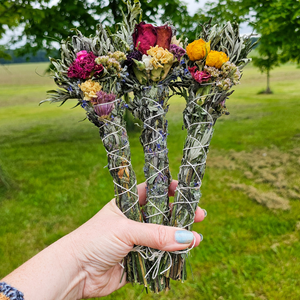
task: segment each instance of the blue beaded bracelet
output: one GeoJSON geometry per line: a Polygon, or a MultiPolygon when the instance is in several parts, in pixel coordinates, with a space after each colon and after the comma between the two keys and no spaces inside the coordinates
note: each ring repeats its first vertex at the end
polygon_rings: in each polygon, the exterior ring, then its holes
{"type": "Polygon", "coordinates": [[[18,290],[3,282],[0,282],[0,300],[1,298],[1,294],[10,299],[11,300],[24,300],[24,296],[23,293],[19,292],[18,290]]]}

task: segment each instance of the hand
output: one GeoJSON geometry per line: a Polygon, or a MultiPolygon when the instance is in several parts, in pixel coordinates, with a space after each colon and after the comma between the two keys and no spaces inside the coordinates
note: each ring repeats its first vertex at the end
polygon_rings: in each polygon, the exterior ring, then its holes
{"type": "MultiPolygon", "coordinates": [[[[105,296],[126,284],[126,276],[120,281],[123,271],[119,263],[132,250],[134,245],[141,245],[165,251],[173,251],[186,249],[195,239],[195,247],[200,244],[200,236],[195,232],[191,232],[173,227],[135,222],[126,218],[116,205],[113,199],[91,219],[74,231],[59,240],[45,249],[1,280],[23,292],[26,300],[66,300],[105,296]],[[180,239],[177,238],[180,231],[180,239]]],[[[146,187],[145,183],[138,186],[139,197],[141,206],[146,203],[146,187]]],[[[195,222],[203,221],[206,213],[198,207],[195,216],[195,222]]],[[[169,196],[173,196],[178,182],[173,181],[169,188],[169,196]]]]}
{"type": "MultiPolygon", "coordinates": [[[[181,244],[175,241],[175,232],[181,229],[173,227],[135,222],[126,218],[116,205],[114,199],[100,211],[91,219],[79,228],[70,234],[73,241],[75,255],[80,272],[84,278],[84,282],[78,298],[102,297],[109,294],[123,286],[126,282],[126,276],[124,276],[122,282],[120,282],[123,270],[119,263],[132,249],[134,245],[141,245],[165,251],[173,251],[186,249],[192,243],[195,237],[195,246],[198,246],[201,238],[196,232],[190,233],[190,238],[185,240],[181,240],[181,244]]],[[[138,186],[140,204],[144,206],[146,199],[146,184],[144,183],[138,186]]],[[[203,221],[205,215],[204,211],[198,207],[195,216],[195,222],[203,221]]],[[[173,181],[169,188],[169,196],[174,196],[175,190],[177,186],[177,181],[173,181]]]]}

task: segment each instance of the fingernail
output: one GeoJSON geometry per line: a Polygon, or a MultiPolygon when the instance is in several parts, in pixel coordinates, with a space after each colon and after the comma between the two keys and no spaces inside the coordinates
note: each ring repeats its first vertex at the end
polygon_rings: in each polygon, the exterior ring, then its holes
{"type": "Polygon", "coordinates": [[[204,213],[204,217],[208,216],[207,215],[207,211],[204,209],[202,209],[204,213]]]}
{"type": "Polygon", "coordinates": [[[203,235],[199,233],[200,238],[200,242],[204,241],[203,240],[203,235]]]}
{"type": "Polygon", "coordinates": [[[192,232],[184,230],[179,230],[175,232],[175,238],[176,242],[183,244],[188,244],[192,242],[194,238],[194,236],[192,232]]]}

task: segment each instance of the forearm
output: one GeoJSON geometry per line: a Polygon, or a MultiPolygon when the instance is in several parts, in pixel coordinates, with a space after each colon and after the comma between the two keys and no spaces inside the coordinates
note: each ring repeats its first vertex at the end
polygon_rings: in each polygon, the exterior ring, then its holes
{"type": "Polygon", "coordinates": [[[51,245],[22,265],[17,269],[0,281],[5,282],[16,288],[24,294],[24,300],[58,300],[77,299],[81,298],[80,292],[84,283],[84,273],[79,270],[76,258],[73,254],[71,244],[72,246],[71,236],[68,235],[51,245]]]}

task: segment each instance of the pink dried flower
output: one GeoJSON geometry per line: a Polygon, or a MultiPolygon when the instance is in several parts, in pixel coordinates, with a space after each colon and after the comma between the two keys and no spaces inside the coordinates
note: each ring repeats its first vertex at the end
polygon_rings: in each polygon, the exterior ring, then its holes
{"type": "Polygon", "coordinates": [[[81,50],[83,51],[79,51],[76,55],[77,56],[76,61],[79,61],[84,58],[88,55],[88,52],[85,50],[81,50]]]}
{"type": "Polygon", "coordinates": [[[190,72],[193,78],[195,73],[197,69],[197,67],[195,66],[191,68],[189,66],[188,69],[190,72]]]}
{"type": "Polygon", "coordinates": [[[112,102],[115,101],[116,97],[116,95],[112,93],[110,94],[107,93],[103,91],[99,91],[98,93],[97,91],[97,97],[94,101],[93,99],[92,102],[94,105],[94,109],[97,115],[101,117],[107,116],[110,114],[114,107],[114,104],[110,102],[112,102]]]}
{"type": "Polygon", "coordinates": [[[82,52],[71,65],[68,70],[68,77],[72,78],[76,78],[85,79],[90,78],[93,74],[96,78],[103,70],[103,66],[101,65],[96,64],[95,61],[96,56],[91,52],[88,53],[84,50],[76,53],[78,54],[82,52]]]}
{"type": "Polygon", "coordinates": [[[197,67],[195,66],[191,68],[188,68],[192,76],[197,82],[201,83],[208,82],[211,77],[212,76],[208,73],[204,71],[196,71],[197,69],[197,67]]]}
{"type": "Polygon", "coordinates": [[[196,71],[193,77],[196,81],[200,83],[207,82],[208,82],[211,77],[211,75],[210,74],[205,72],[206,71],[196,71]]]}

